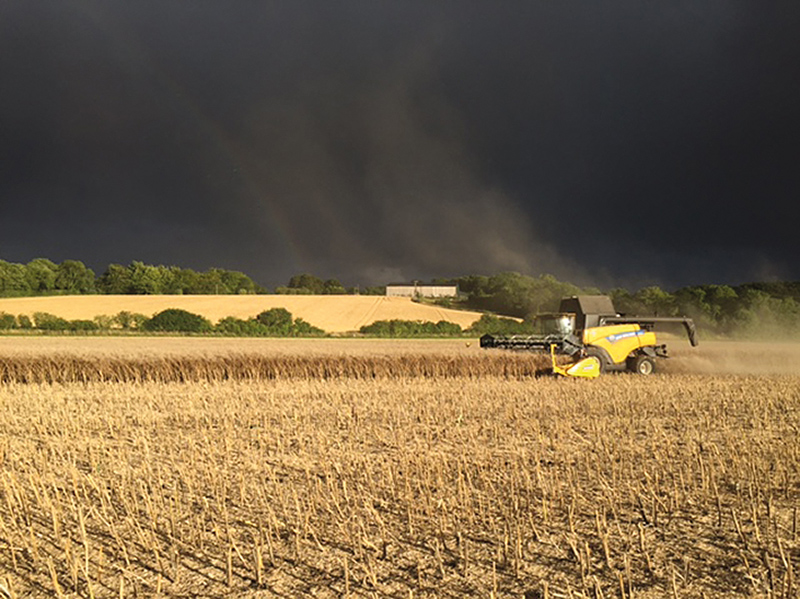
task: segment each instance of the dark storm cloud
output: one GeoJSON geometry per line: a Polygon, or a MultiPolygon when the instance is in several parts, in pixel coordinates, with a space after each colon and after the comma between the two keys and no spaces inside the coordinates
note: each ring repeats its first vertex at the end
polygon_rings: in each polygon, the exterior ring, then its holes
{"type": "MultiPolygon", "coordinates": [[[[639,280],[701,281],[758,277],[769,273],[797,277],[798,270],[791,257],[795,243],[792,223],[800,216],[794,197],[800,184],[794,164],[798,155],[798,119],[794,106],[800,94],[797,70],[800,48],[796,42],[797,8],[747,10],[734,3],[675,3],[651,5],[602,3],[574,11],[552,10],[545,27],[518,38],[504,37],[502,53],[524,46],[534,59],[492,77],[490,65],[501,60],[487,60],[486,76],[495,80],[483,89],[505,89],[514,72],[523,82],[514,94],[501,94],[493,104],[495,127],[481,129],[476,145],[495,158],[491,174],[514,190],[531,214],[547,221],[540,234],[571,257],[613,276],[639,280]]],[[[490,102],[487,97],[476,99],[467,118],[476,120],[490,102]]],[[[497,18],[507,22],[510,13],[497,18]]]]}
{"type": "Polygon", "coordinates": [[[10,260],[81,258],[97,268],[134,259],[204,268],[215,265],[245,270],[271,286],[302,269],[361,282],[514,269],[601,284],[661,282],[668,285],[772,277],[799,278],[793,228],[798,219],[798,114],[800,47],[795,41],[800,9],[790,4],[763,7],[748,3],[431,2],[11,2],[0,5],[0,257],[10,260]]]}

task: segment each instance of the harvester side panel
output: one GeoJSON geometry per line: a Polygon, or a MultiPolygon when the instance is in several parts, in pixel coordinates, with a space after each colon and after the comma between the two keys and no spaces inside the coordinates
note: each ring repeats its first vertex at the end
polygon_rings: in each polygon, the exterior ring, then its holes
{"type": "Polygon", "coordinates": [[[600,318],[601,324],[607,325],[614,324],[638,324],[642,329],[651,330],[660,325],[681,325],[685,330],[691,345],[694,347],[699,344],[696,333],[696,327],[693,319],[685,317],[658,317],[636,316],[611,316],[600,318]]]}
{"type": "Polygon", "coordinates": [[[643,330],[636,324],[624,324],[592,328],[584,331],[583,340],[586,345],[602,348],[608,355],[613,365],[623,365],[630,356],[640,349],[655,346],[656,342],[656,337],[655,333],[643,330]]]}

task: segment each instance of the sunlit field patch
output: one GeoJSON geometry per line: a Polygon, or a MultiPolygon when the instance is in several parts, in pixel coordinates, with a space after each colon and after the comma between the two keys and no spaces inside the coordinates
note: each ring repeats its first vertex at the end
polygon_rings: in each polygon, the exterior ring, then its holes
{"type": "Polygon", "coordinates": [[[264,310],[279,307],[287,309],[294,315],[330,333],[356,331],[362,326],[381,320],[401,319],[437,322],[443,320],[456,323],[466,329],[481,317],[481,313],[448,309],[437,306],[418,303],[401,297],[333,295],[325,296],[303,295],[69,295],[14,298],[0,298],[0,312],[16,315],[23,314],[30,316],[37,312],[44,312],[68,319],[92,319],[101,315],[112,316],[123,311],[151,316],[165,309],[180,308],[203,316],[215,323],[224,317],[252,318],[264,310]]]}

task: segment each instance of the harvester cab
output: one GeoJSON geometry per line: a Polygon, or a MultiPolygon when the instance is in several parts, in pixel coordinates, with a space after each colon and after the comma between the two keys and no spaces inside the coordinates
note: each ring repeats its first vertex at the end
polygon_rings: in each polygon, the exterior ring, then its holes
{"type": "Polygon", "coordinates": [[[534,321],[535,334],[529,335],[495,336],[486,334],[480,340],[481,347],[531,351],[550,353],[552,362],[552,373],[572,377],[595,378],[603,372],[628,370],[643,375],[649,375],[655,371],[657,359],[668,357],[667,346],[657,342],[654,328],[683,326],[692,347],[698,344],[694,322],[686,317],[629,316],[618,314],[609,296],[574,296],[562,299],[558,312],[538,315],[534,321]],[[566,366],[558,366],[556,355],[566,355],[574,361],[566,366]]]}

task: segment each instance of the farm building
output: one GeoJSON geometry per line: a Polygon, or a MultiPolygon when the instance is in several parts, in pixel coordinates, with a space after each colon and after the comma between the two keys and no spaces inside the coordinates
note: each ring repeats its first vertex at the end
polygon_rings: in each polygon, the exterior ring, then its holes
{"type": "Polygon", "coordinates": [[[414,282],[412,283],[400,283],[390,284],[386,286],[386,296],[393,297],[429,297],[433,298],[446,297],[455,297],[459,294],[457,285],[422,284],[414,282]]]}

